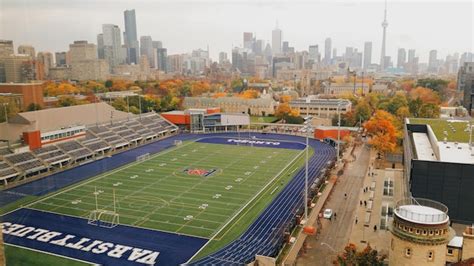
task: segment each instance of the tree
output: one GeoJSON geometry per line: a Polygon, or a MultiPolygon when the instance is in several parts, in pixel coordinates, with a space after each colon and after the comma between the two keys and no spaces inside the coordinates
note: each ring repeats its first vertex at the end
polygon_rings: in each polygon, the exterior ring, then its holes
{"type": "Polygon", "coordinates": [[[5,110],[6,109],[6,113],[7,117],[10,118],[14,116],[21,111],[16,102],[16,101],[10,98],[6,97],[0,96],[0,122],[5,122],[5,110]],[[7,104],[6,107],[2,104],[7,104]]]}
{"type": "Polygon", "coordinates": [[[27,106],[26,111],[34,111],[41,110],[42,108],[39,104],[33,103],[31,103],[31,104],[27,106]]]}
{"type": "Polygon", "coordinates": [[[419,97],[423,103],[427,103],[440,104],[440,98],[437,92],[436,92],[431,89],[423,87],[417,87],[410,92],[410,98],[414,99],[418,99],[419,97]]]}
{"type": "Polygon", "coordinates": [[[369,243],[362,252],[358,252],[355,244],[350,243],[344,248],[344,252],[338,255],[336,260],[334,262],[335,265],[347,266],[351,265],[366,266],[380,266],[384,265],[384,260],[388,257],[385,255],[379,255],[377,250],[372,249],[369,243]]]}
{"type": "Polygon", "coordinates": [[[127,103],[124,98],[117,98],[112,102],[112,106],[117,110],[126,112],[129,110],[127,110],[128,108],[127,103]]]}
{"type": "Polygon", "coordinates": [[[107,80],[104,85],[105,85],[106,88],[111,89],[113,85],[113,81],[111,80],[107,80]]]}
{"type": "Polygon", "coordinates": [[[366,100],[361,100],[356,106],[355,108],[354,117],[357,121],[359,120],[363,121],[367,121],[370,117],[371,113],[371,109],[369,105],[366,100]]]}
{"type": "Polygon", "coordinates": [[[240,95],[239,93],[239,97],[246,99],[254,99],[258,98],[259,92],[255,90],[251,89],[243,91],[240,95]]]}
{"type": "Polygon", "coordinates": [[[62,96],[60,97],[59,98],[57,104],[58,107],[62,107],[73,106],[78,104],[78,101],[72,96],[62,96]]]}
{"type": "Polygon", "coordinates": [[[395,150],[397,142],[397,137],[400,135],[396,127],[396,120],[394,116],[387,112],[382,110],[378,110],[364,125],[364,127],[371,138],[369,142],[379,153],[392,152],[395,150]]]}
{"type": "Polygon", "coordinates": [[[421,106],[419,116],[417,117],[428,118],[438,118],[440,114],[440,106],[432,103],[426,103],[421,106]]]}

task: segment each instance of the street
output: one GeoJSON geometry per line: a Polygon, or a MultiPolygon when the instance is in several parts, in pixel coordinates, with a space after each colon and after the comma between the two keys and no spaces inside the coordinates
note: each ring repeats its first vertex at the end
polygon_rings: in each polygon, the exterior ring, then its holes
{"type": "MultiPolygon", "coordinates": [[[[297,265],[331,265],[337,254],[342,252],[349,239],[352,225],[355,221],[355,213],[356,208],[359,203],[359,193],[362,189],[364,177],[366,175],[369,164],[370,151],[365,144],[356,148],[355,152],[356,160],[348,165],[343,175],[339,177],[335,187],[327,202],[325,208],[331,208],[334,214],[331,220],[321,218],[321,222],[322,228],[318,228],[320,234],[316,236],[311,236],[307,238],[307,251],[297,259],[297,265]],[[347,198],[343,195],[347,193],[347,198]]],[[[364,217],[357,217],[360,223],[364,217]]]]}

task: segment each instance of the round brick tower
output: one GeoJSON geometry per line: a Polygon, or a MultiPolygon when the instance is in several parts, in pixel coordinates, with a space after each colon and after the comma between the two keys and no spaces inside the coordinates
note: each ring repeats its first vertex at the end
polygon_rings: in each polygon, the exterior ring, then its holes
{"type": "Polygon", "coordinates": [[[408,198],[398,202],[394,211],[394,219],[391,228],[392,237],[391,239],[389,257],[389,265],[394,265],[398,266],[407,265],[445,265],[446,261],[446,245],[452,237],[453,233],[449,226],[448,208],[444,205],[438,202],[426,199],[414,198],[408,198]]]}

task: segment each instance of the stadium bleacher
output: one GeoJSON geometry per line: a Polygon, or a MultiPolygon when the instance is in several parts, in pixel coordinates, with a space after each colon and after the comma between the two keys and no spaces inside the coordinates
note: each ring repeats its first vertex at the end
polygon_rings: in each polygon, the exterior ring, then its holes
{"type": "Polygon", "coordinates": [[[0,184],[14,181],[18,176],[27,177],[43,173],[55,167],[63,167],[67,165],[73,166],[77,163],[94,159],[95,156],[102,156],[106,153],[121,149],[135,147],[138,145],[157,140],[161,137],[177,132],[178,127],[163,119],[159,114],[153,113],[150,113],[139,116],[135,116],[123,121],[115,121],[109,124],[94,125],[87,128],[85,137],[77,140],[70,140],[46,146],[36,149],[31,152],[13,153],[7,148],[1,150],[0,165],[0,184]]]}
{"type": "Polygon", "coordinates": [[[59,148],[68,154],[73,158],[74,162],[78,162],[86,160],[92,158],[94,154],[91,150],[85,147],[78,142],[74,140],[71,141],[69,141],[56,144],[59,148]]]}
{"type": "Polygon", "coordinates": [[[70,162],[71,158],[71,157],[54,145],[50,145],[33,150],[32,153],[45,162],[51,165],[52,166],[57,166],[62,167],[70,162]]]}
{"type": "Polygon", "coordinates": [[[11,154],[4,156],[4,159],[14,166],[16,168],[21,170],[24,174],[28,176],[38,174],[47,170],[48,169],[47,165],[34,156],[34,154],[30,152],[23,152],[21,153],[11,154]]]}

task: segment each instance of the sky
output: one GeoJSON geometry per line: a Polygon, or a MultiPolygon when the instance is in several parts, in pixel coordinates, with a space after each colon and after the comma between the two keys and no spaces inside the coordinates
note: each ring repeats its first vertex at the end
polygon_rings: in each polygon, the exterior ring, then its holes
{"type": "MultiPolygon", "coordinates": [[[[361,1],[321,0],[272,1],[268,0],[127,0],[0,0],[0,39],[14,40],[15,49],[20,44],[31,44],[39,51],[67,51],[69,44],[76,40],[87,40],[96,44],[96,35],[101,32],[101,25],[108,23],[117,24],[124,32],[123,10],[135,8],[138,36],[149,35],[155,40],[162,41],[169,54],[186,53],[199,48],[205,49],[209,46],[211,57],[217,61],[219,52],[224,51],[230,55],[232,47],[243,46],[243,32],[254,32],[258,38],[271,43],[271,32],[278,24],[283,33],[283,40],[288,42],[298,50],[308,50],[309,45],[319,44],[320,51],[324,51],[324,40],[328,37],[332,38],[333,48],[337,48],[338,55],[342,55],[346,46],[351,46],[363,51],[364,41],[373,41],[372,61],[378,64],[381,51],[384,0],[361,1]]],[[[395,63],[398,48],[416,49],[421,62],[427,62],[429,50],[438,49],[438,58],[457,52],[474,52],[474,5],[472,0],[444,1],[410,0],[388,0],[387,53],[395,63]]]]}

